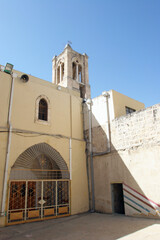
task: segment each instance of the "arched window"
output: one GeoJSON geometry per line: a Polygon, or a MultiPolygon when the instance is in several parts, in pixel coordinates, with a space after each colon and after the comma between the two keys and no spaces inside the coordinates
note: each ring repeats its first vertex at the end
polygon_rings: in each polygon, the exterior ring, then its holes
{"type": "Polygon", "coordinates": [[[51,106],[50,101],[48,97],[44,95],[40,95],[36,100],[35,109],[35,123],[46,125],[50,125],[51,115],[51,106]]]}
{"type": "Polygon", "coordinates": [[[82,69],[81,65],[78,65],[78,82],[82,82],[82,69]]]}
{"type": "Polygon", "coordinates": [[[72,62],[72,76],[73,80],[76,80],[78,82],[82,82],[82,67],[79,63],[78,60],[74,62],[72,62]]]}
{"type": "Polygon", "coordinates": [[[76,63],[74,61],[72,64],[72,76],[73,80],[76,80],[77,76],[76,71],[76,63]]]}
{"type": "Polygon", "coordinates": [[[38,118],[39,120],[48,121],[48,105],[45,99],[42,98],[39,102],[39,109],[38,118]]]}
{"type": "Polygon", "coordinates": [[[55,73],[57,74],[56,77],[56,84],[57,84],[61,83],[64,79],[64,62],[59,62],[59,64],[56,69],[57,72],[55,73]]]}

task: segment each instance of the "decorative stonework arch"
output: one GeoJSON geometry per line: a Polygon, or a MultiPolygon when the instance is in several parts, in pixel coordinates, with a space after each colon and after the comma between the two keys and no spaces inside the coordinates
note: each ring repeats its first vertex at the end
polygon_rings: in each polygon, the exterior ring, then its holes
{"type": "Polygon", "coordinates": [[[44,95],[40,95],[36,100],[35,111],[35,122],[38,123],[45,125],[50,125],[51,113],[51,106],[50,101],[48,97],[44,95]],[[47,121],[46,121],[39,119],[39,106],[40,100],[42,100],[43,98],[46,102],[48,106],[48,113],[47,111],[48,116],[47,117],[47,121]]]}
{"type": "Polygon", "coordinates": [[[75,62],[80,63],[80,57],[77,55],[73,55],[71,59],[72,62],[75,62]]]}
{"type": "Polygon", "coordinates": [[[56,63],[56,67],[57,67],[62,63],[64,63],[65,59],[64,61],[64,57],[62,58],[60,58],[56,63]]]}
{"type": "Polygon", "coordinates": [[[9,194],[7,216],[7,225],[40,220],[44,220],[48,218],[52,218],[66,216],[70,216],[70,184],[69,173],[68,168],[66,163],[58,151],[57,151],[49,145],[45,143],[40,143],[32,146],[27,149],[21,154],[19,156],[14,164],[11,169],[9,185],[9,194]]]}
{"type": "Polygon", "coordinates": [[[40,143],[32,146],[27,149],[19,156],[14,164],[11,169],[10,180],[25,179],[23,180],[34,179],[69,179],[69,173],[67,165],[65,161],[60,154],[60,153],[53,148],[49,145],[45,143],[40,143]]]}

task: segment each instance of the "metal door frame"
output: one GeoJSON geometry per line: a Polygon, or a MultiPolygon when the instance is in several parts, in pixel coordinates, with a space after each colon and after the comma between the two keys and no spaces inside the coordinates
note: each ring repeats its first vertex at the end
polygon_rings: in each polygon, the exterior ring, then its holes
{"type": "MultiPolygon", "coordinates": [[[[48,180],[10,180],[9,183],[8,201],[7,216],[7,225],[13,225],[27,222],[40,221],[47,219],[69,216],[70,214],[71,208],[70,203],[71,203],[70,199],[71,195],[70,192],[71,186],[70,188],[71,183],[70,180],[66,179],[62,179],[52,180],[46,179],[48,180]],[[27,215],[30,210],[27,206],[28,188],[28,182],[36,182],[36,183],[40,182],[41,184],[40,188],[41,194],[40,192],[41,197],[41,200],[40,207],[31,208],[34,209],[32,210],[38,213],[38,210],[36,209],[39,209],[39,217],[35,217],[28,219],[28,215],[27,215]],[[14,182],[25,182],[25,208],[23,209],[9,209],[10,199],[11,183],[13,183],[14,182]],[[55,209],[55,214],[52,216],[47,216],[49,217],[44,216],[44,211],[45,207],[43,207],[43,200],[42,202],[44,195],[44,187],[43,189],[44,182],[55,182],[55,205],[51,207],[54,209],[55,209]],[[68,182],[68,192],[67,190],[68,198],[68,203],[66,204],[59,204],[58,206],[58,192],[59,190],[57,184],[58,186],[58,182],[68,182]],[[23,217],[19,221],[18,216],[21,217],[19,216],[23,217]],[[16,218],[15,220],[13,219],[16,218]],[[68,208],[68,212],[67,210],[68,208]],[[12,215],[12,219],[11,217],[12,215]]],[[[37,195],[37,188],[36,190],[36,197],[37,195]]],[[[50,207],[49,205],[48,208],[50,207]]]]}

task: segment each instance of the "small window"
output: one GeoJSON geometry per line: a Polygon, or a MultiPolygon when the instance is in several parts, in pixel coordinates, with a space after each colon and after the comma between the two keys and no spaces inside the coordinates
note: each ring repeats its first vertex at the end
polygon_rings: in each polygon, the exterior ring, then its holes
{"type": "Polygon", "coordinates": [[[126,108],[126,114],[129,114],[135,112],[137,110],[127,107],[126,105],[125,110],[126,108]]]}
{"type": "Polygon", "coordinates": [[[46,101],[44,100],[46,99],[41,99],[39,103],[39,112],[38,119],[40,120],[47,121],[48,119],[48,106],[46,101]]]}
{"type": "Polygon", "coordinates": [[[44,125],[50,125],[51,115],[51,106],[50,101],[47,96],[43,95],[41,95],[36,99],[35,108],[35,123],[36,123],[44,125]]]}

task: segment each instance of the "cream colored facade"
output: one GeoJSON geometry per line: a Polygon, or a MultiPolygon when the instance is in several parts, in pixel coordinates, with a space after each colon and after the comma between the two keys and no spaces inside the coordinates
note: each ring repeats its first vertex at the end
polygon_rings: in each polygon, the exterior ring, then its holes
{"type": "Polygon", "coordinates": [[[86,146],[83,135],[83,127],[82,100],[80,97],[80,93],[78,89],[74,90],[70,88],[59,87],[55,84],[45,81],[29,75],[29,82],[23,82],[21,77],[24,73],[13,70],[14,75],[13,98],[11,109],[11,116],[10,123],[12,127],[10,138],[9,157],[8,166],[5,165],[7,152],[8,130],[9,132],[8,120],[9,104],[10,106],[11,85],[13,81],[12,76],[4,72],[0,71],[0,98],[1,104],[0,111],[1,115],[0,122],[0,143],[1,160],[0,177],[0,204],[2,207],[2,198],[5,198],[5,208],[4,214],[1,210],[0,224],[1,226],[7,224],[7,220],[9,188],[8,189],[11,169],[20,155],[27,149],[38,144],[45,143],[57,151],[64,160],[67,166],[70,177],[69,181],[70,183],[70,200],[70,214],[74,214],[89,211],[88,188],[86,162],[86,156],[85,152],[86,146]],[[48,106],[48,121],[39,120],[37,115],[38,109],[38,103],[41,98],[46,99],[48,106]],[[3,194],[3,184],[5,168],[7,166],[7,191],[3,194]]]}
{"type": "Polygon", "coordinates": [[[123,202],[124,208],[124,214],[135,216],[159,216],[159,207],[160,195],[153,188],[158,188],[159,184],[155,186],[154,182],[159,180],[157,169],[159,156],[159,127],[158,123],[159,115],[159,106],[146,110],[144,104],[115,91],[111,90],[91,100],[88,70],[88,55],[80,54],[73,50],[70,45],[66,45],[65,49],[59,56],[55,56],[52,61],[52,83],[43,80],[29,75],[27,81],[23,79],[24,73],[14,70],[12,74],[6,73],[0,66],[0,116],[0,151],[1,155],[0,182],[0,203],[1,209],[0,226],[30,221],[43,220],[50,218],[70,215],[85,212],[90,210],[107,213],[115,213],[119,202],[123,202]],[[47,105],[47,119],[40,118],[39,109],[42,98],[47,105]],[[23,209],[18,208],[13,200],[19,198],[22,202],[23,209]],[[119,200],[119,188],[120,186],[123,199],[119,200]],[[126,115],[127,111],[134,112],[126,115]],[[46,170],[50,175],[45,176],[46,170]],[[16,182],[20,182],[18,188],[16,182]],[[146,170],[149,165],[150,171],[146,170]],[[49,167],[44,168],[47,163],[49,167]],[[141,170],[145,168],[145,173],[141,170]]]}

